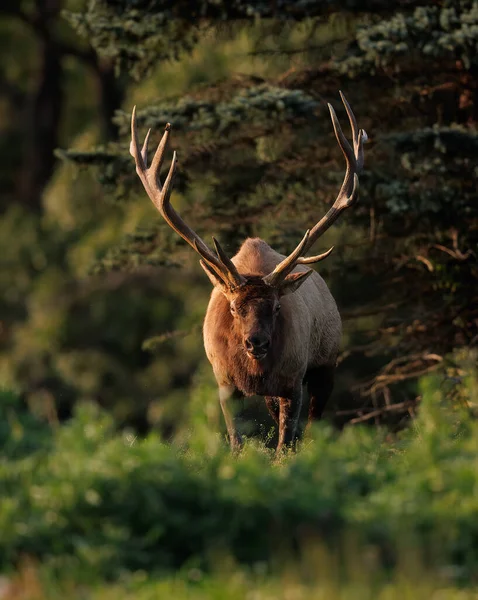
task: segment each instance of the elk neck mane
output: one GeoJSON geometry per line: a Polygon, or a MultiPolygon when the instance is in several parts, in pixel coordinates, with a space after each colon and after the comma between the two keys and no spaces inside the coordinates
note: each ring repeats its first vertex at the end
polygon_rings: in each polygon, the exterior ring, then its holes
{"type": "Polygon", "coordinates": [[[268,245],[265,241],[260,238],[247,238],[242,244],[239,250],[232,260],[241,273],[249,273],[253,276],[258,276],[262,277],[271,272],[284,257],[268,245]]]}

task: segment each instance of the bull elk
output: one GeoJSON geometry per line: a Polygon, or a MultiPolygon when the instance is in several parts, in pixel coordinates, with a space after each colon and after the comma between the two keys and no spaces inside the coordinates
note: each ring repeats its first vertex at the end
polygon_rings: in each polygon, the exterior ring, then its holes
{"type": "Polygon", "coordinates": [[[344,210],[356,202],[359,188],[358,175],[363,166],[363,143],[368,140],[365,131],[358,128],[354,114],[344,95],[340,92],[350,123],[353,141],[353,149],[343,133],[333,107],[328,105],[336,138],[346,160],[345,177],[337,198],[324,217],[309,230],[292,253],[286,257],[275,251],[261,238],[247,238],[233,259],[229,258],[217,240],[213,238],[215,252],[187,225],[170,204],[170,196],[178,159],[175,151],[165,182],[161,186],[159,174],[172,128],[168,125],[149,166],[148,159],[149,130],[141,149],[139,145],[135,107],[132,114],[130,152],[135,160],[137,173],[148,195],[164,219],[201,257],[200,263],[214,287],[208,304],[203,331],[205,349],[219,387],[219,397],[232,449],[240,447],[241,441],[230,402],[235,395],[264,395],[268,410],[280,429],[277,450],[294,442],[302,403],[302,384],[306,382],[309,395],[309,421],[320,418],[333,388],[334,374],[341,336],[341,321],[335,301],[321,276],[306,266],[327,259],[333,248],[322,254],[310,257],[304,256],[316,241],[337,219],[344,210]]]}

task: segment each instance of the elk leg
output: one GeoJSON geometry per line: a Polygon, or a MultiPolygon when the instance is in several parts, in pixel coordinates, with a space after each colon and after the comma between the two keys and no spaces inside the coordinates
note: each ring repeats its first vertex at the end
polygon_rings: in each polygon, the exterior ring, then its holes
{"type": "Polygon", "coordinates": [[[307,428],[311,426],[312,421],[320,419],[333,389],[334,383],[335,366],[328,365],[309,370],[307,374],[307,384],[309,396],[309,407],[307,428]]]}
{"type": "Polygon", "coordinates": [[[236,390],[235,386],[225,385],[219,386],[219,398],[221,407],[224,417],[229,438],[231,450],[239,450],[242,444],[241,437],[237,431],[235,419],[231,405],[233,401],[236,390]]]}
{"type": "Polygon", "coordinates": [[[292,394],[290,398],[282,397],[279,398],[279,438],[276,451],[280,452],[284,446],[290,445],[295,441],[297,428],[302,402],[302,391],[301,386],[292,394]]]}
{"type": "Polygon", "coordinates": [[[267,396],[265,398],[266,405],[269,412],[272,418],[273,418],[277,425],[279,425],[279,405],[277,397],[267,396]]]}

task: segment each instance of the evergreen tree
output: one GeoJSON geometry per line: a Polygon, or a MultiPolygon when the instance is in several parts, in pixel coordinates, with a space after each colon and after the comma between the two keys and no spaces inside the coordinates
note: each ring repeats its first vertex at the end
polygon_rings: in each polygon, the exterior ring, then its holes
{"type": "MultiPolygon", "coordinates": [[[[342,180],[344,167],[325,104],[331,101],[343,119],[337,90],[343,89],[370,141],[365,148],[365,171],[361,177],[360,199],[325,236],[317,253],[335,242],[337,251],[319,269],[333,289],[346,323],[339,388],[350,401],[350,390],[359,390],[366,398],[354,402],[390,403],[390,384],[404,383],[393,399],[415,399],[414,378],[443,364],[451,350],[477,344],[477,270],[478,210],[476,205],[478,4],[472,1],[398,1],[364,0],[253,2],[190,2],[97,0],[65,16],[99,54],[113,60],[119,77],[134,78],[113,121],[119,132],[119,141],[84,151],[80,148],[58,151],[64,159],[94,171],[103,186],[104,220],[117,219],[116,231],[127,230],[128,235],[114,243],[111,231],[90,271],[106,282],[118,271],[127,283],[140,277],[160,277],[154,302],[175,302],[181,297],[191,314],[165,309],[161,333],[200,326],[201,307],[189,299],[198,289],[205,300],[208,287],[197,268],[177,273],[167,268],[194,264],[196,258],[149,206],[128,153],[131,106],[138,103],[138,122],[143,132],[150,126],[157,141],[166,122],[172,122],[172,147],[178,151],[180,165],[173,200],[187,222],[207,240],[213,233],[232,256],[247,235],[260,235],[279,251],[288,252],[333,202],[342,180]],[[137,230],[125,225],[136,214],[137,230]]],[[[200,355],[200,338],[197,333],[172,345],[186,363],[178,380],[167,377],[158,365],[170,365],[171,340],[148,365],[148,385],[157,377],[173,387],[187,384],[200,355]]],[[[149,319],[125,347],[125,353],[152,324],[149,319]]],[[[153,314],[138,304],[138,314],[153,314]]]]}

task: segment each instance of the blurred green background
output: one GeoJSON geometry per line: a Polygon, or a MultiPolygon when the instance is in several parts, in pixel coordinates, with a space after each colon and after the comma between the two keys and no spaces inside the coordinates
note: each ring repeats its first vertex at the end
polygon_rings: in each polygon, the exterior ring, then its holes
{"type": "MultiPolygon", "coordinates": [[[[18,483],[19,474],[33,467],[24,457],[56,451],[58,425],[78,414],[67,426],[109,418],[120,439],[160,439],[173,443],[175,461],[186,450],[201,455],[225,431],[217,410],[213,376],[203,351],[201,326],[211,287],[194,254],[165,224],[142,189],[129,154],[129,119],[136,103],[141,136],[150,127],[157,142],[166,122],[173,123],[171,148],[178,151],[180,166],[172,199],[182,216],[208,242],[214,234],[231,256],[246,236],[261,236],[277,250],[288,253],[335,200],[345,169],[325,104],[332,102],[348,134],[338,91],[342,89],[370,140],[365,147],[365,169],[360,181],[360,199],[318,243],[317,254],[335,244],[333,256],[317,267],[335,296],[345,325],[335,391],[325,415],[332,426],[368,425],[384,427],[394,448],[396,432],[414,424],[429,381],[454,423],[464,406],[471,420],[478,400],[472,385],[478,339],[478,134],[478,3],[471,0],[291,0],[249,2],[241,0],[2,0],[0,7],[0,369],[6,447],[4,483],[33,494],[31,482],[18,483]]],[[[16,565],[23,552],[45,558],[43,547],[16,542],[23,536],[50,545],[56,537],[26,525],[22,512],[12,512],[26,528],[3,555],[3,565],[16,565]]],[[[272,424],[261,403],[250,399],[244,405],[250,432],[267,439],[272,424]]],[[[145,510],[146,522],[135,532],[141,537],[157,516],[145,510]]],[[[476,545],[472,539],[453,564],[461,564],[476,545]]],[[[84,539],[98,526],[85,516],[84,539]]],[[[376,449],[384,444],[380,431],[371,433],[376,449]]],[[[369,470],[346,459],[344,469],[369,470]]],[[[14,492],[7,506],[24,503],[14,492]]]]}

